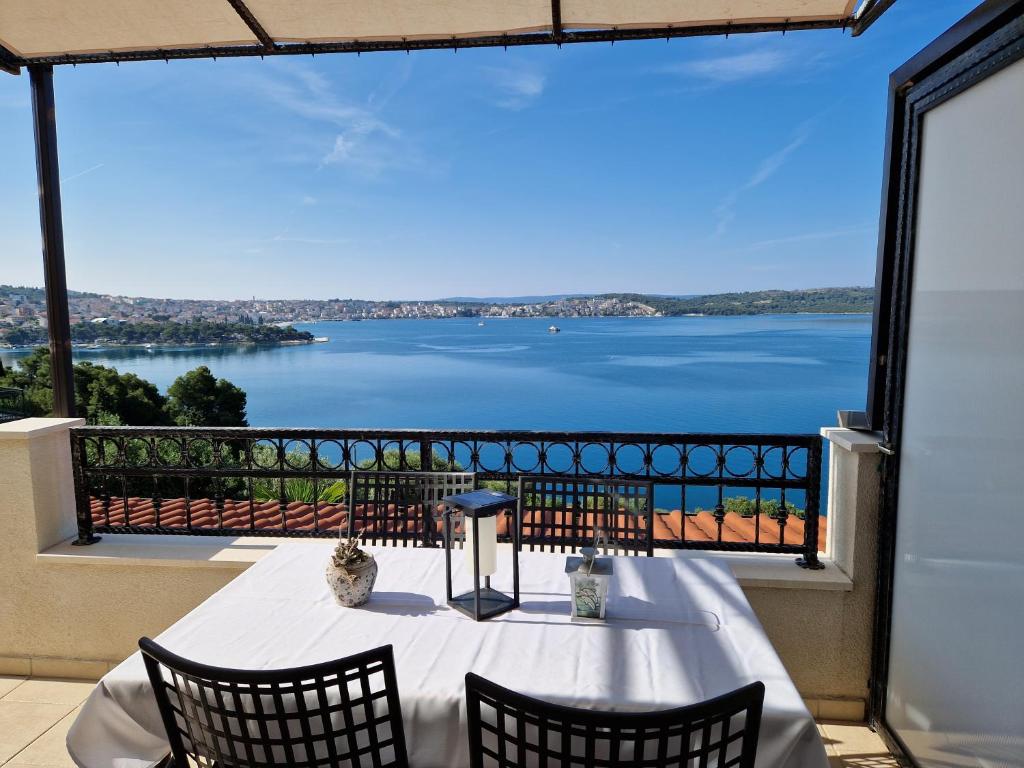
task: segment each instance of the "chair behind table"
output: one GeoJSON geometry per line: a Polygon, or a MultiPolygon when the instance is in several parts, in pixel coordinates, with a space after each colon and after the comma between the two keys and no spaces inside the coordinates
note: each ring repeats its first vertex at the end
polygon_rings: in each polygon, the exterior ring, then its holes
{"type": "Polygon", "coordinates": [[[607,554],[645,555],[653,556],[653,484],[647,481],[543,475],[523,475],[519,483],[520,545],[543,551],[575,552],[578,548],[593,545],[595,525],[605,536],[605,550],[607,554]]]}
{"type": "Polygon", "coordinates": [[[445,496],[472,491],[475,486],[475,474],[462,472],[422,472],[356,471],[351,476],[347,535],[358,537],[372,545],[432,546],[437,542],[440,532],[439,518],[442,500],[445,496]]]}

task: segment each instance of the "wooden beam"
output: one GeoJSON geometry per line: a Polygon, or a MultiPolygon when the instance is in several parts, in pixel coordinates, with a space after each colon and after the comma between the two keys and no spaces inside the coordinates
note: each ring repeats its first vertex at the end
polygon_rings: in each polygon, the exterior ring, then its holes
{"type": "Polygon", "coordinates": [[[265,50],[273,50],[277,45],[246,5],[244,0],[227,0],[228,2],[257,38],[265,50]]]}
{"type": "Polygon", "coordinates": [[[556,42],[560,43],[563,37],[563,33],[561,9],[561,0],[551,0],[552,32],[552,36],[556,42]]]}
{"type": "Polygon", "coordinates": [[[29,66],[30,74],[43,257],[54,415],[60,417],[75,417],[74,387],[68,300],[66,281],[53,83],[53,70],[51,66],[29,66]]]}

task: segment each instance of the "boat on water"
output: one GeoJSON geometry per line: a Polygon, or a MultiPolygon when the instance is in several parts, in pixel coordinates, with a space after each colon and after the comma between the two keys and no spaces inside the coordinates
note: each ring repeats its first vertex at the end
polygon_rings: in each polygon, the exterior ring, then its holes
{"type": "Polygon", "coordinates": [[[554,325],[550,325],[548,329],[548,332],[554,334],[560,333],[560,328],[554,325]]]}
{"type": "Polygon", "coordinates": [[[477,323],[478,327],[482,327],[485,326],[485,322],[481,320],[477,323]]]}

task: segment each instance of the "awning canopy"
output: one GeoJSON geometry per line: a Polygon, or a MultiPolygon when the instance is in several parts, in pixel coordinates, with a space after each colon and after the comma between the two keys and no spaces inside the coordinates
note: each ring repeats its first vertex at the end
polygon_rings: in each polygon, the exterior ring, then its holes
{"type": "Polygon", "coordinates": [[[179,58],[539,44],[840,27],[858,24],[872,6],[890,6],[889,0],[851,0],[1,0],[0,5],[0,67],[10,70],[24,65],[82,63],[179,58]]]}

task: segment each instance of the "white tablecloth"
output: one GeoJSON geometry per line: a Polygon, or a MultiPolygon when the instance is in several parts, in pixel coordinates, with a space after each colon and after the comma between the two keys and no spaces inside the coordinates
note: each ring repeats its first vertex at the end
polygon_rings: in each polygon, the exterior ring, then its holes
{"type": "MultiPolygon", "coordinates": [[[[767,685],[757,768],[822,768],[828,764],[815,724],[727,565],[719,560],[686,557],[616,558],[606,624],[572,624],[569,619],[568,581],[563,555],[524,552],[520,559],[522,608],[478,624],[446,606],[443,551],[407,548],[375,549],[381,570],[369,605],[351,610],[336,605],[323,577],[332,542],[283,544],[155,639],[170,650],[197,661],[220,666],[259,669],[290,667],[330,660],[389,643],[393,644],[411,764],[419,768],[468,766],[463,679],[468,670],[532,696],[569,705],[624,710],[662,709],[704,700],[759,679],[767,685]]],[[[140,768],[153,765],[169,751],[141,656],[136,653],[100,680],[68,734],[67,745],[72,758],[83,768],[140,768]]],[[[494,587],[509,590],[499,571],[509,563],[500,560],[494,587]]],[[[463,589],[469,582],[459,565],[463,589]]]]}

